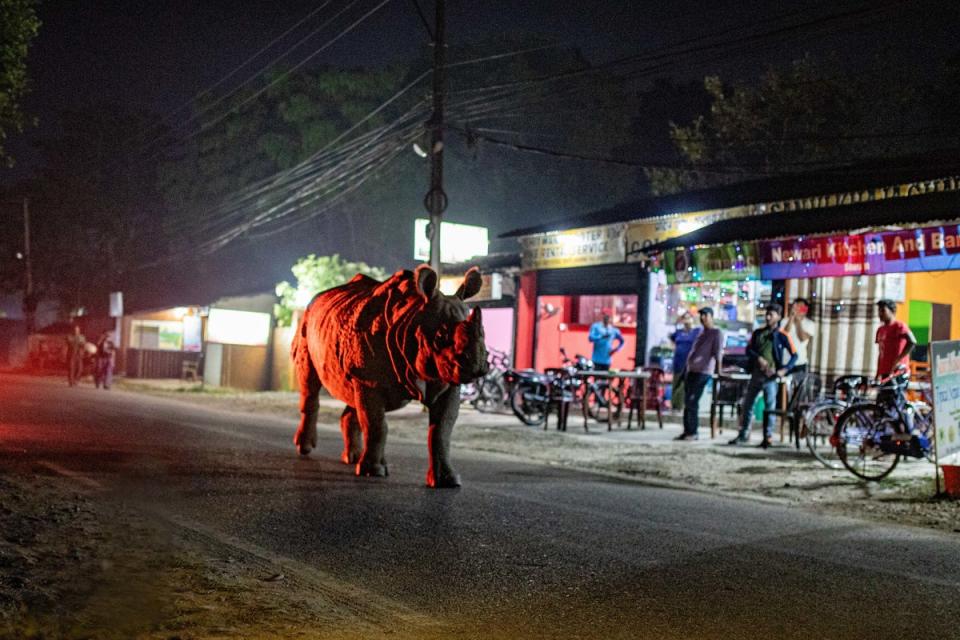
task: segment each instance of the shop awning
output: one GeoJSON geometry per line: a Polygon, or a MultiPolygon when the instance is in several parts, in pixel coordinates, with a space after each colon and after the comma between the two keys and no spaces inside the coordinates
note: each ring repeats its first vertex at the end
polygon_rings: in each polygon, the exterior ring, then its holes
{"type": "Polygon", "coordinates": [[[652,218],[673,214],[696,212],[842,192],[849,192],[953,176],[960,174],[960,150],[948,149],[917,155],[861,161],[815,171],[798,173],[736,183],[709,189],[634,200],[596,211],[561,218],[545,223],[513,230],[500,234],[498,238],[509,238],[652,218]]]}
{"type": "Polygon", "coordinates": [[[656,254],[670,249],[703,245],[715,245],[802,236],[844,233],[881,227],[907,226],[960,219],[960,192],[946,192],[915,197],[899,198],[826,208],[734,218],[720,221],[650,246],[643,250],[647,255],[656,254]]]}

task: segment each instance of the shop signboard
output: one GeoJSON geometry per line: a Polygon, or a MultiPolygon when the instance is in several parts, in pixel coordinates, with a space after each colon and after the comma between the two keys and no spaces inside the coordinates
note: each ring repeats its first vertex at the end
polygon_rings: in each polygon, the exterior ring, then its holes
{"type": "Polygon", "coordinates": [[[625,225],[618,224],[568,230],[523,237],[520,241],[522,249],[522,266],[523,270],[566,268],[606,264],[623,263],[625,259],[625,225]]]}
{"type": "Polygon", "coordinates": [[[664,253],[663,264],[668,284],[695,282],[735,281],[759,279],[760,273],[756,245],[752,243],[741,243],[699,248],[692,250],[681,248],[669,250],[664,253]]]}
{"type": "Polygon", "coordinates": [[[805,278],[912,272],[917,271],[938,271],[960,269],[960,225],[951,224],[942,226],[871,233],[849,236],[803,237],[784,240],[767,241],[760,243],[760,270],[763,279],[805,278]]]}
{"type": "Polygon", "coordinates": [[[864,268],[864,273],[880,273],[926,271],[939,271],[960,269],[960,226],[955,224],[941,226],[866,234],[864,237],[867,250],[864,268]]]}
{"type": "Polygon", "coordinates": [[[804,237],[762,242],[760,246],[761,277],[766,280],[797,278],[830,277],[861,275],[864,270],[864,245],[863,238],[859,236],[827,236],[825,237],[804,237]]]}
{"type": "Polygon", "coordinates": [[[934,419],[936,434],[935,438],[938,462],[943,463],[950,456],[960,453],[960,341],[942,341],[932,343],[931,349],[934,419]]]}
{"type": "Polygon", "coordinates": [[[633,222],[628,225],[626,231],[627,261],[632,262],[644,261],[645,257],[643,251],[648,247],[659,242],[690,233],[695,230],[721,220],[763,213],[763,209],[750,206],[739,206],[730,208],[687,213],[652,219],[633,222]]]}

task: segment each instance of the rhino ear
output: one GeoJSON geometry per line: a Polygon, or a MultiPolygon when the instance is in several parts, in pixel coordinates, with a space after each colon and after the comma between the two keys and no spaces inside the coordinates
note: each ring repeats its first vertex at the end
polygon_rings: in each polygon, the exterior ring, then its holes
{"type": "Polygon", "coordinates": [[[482,286],[482,279],[478,267],[471,267],[465,275],[464,280],[456,292],[455,296],[462,300],[467,299],[477,294],[480,290],[482,286]]]}
{"type": "Polygon", "coordinates": [[[429,301],[436,296],[438,289],[438,279],[437,274],[428,264],[420,264],[415,271],[415,276],[416,288],[426,301],[429,301]]]}

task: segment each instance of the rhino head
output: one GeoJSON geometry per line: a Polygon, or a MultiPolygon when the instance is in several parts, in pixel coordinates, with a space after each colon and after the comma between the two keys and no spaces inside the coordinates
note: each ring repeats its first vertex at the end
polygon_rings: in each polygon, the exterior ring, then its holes
{"type": "Polygon", "coordinates": [[[420,265],[415,272],[416,291],[423,298],[424,304],[415,320],[418,348],[416,359],[416,370],[425,379],[439,379],[446,383],[457,385],[467,383],[486,374],[489,368],[480,308],[469,310],[463,301],[473,296],[480,290],[482,281],[479,271],[475,267],[468,270],[462,283],[454,295],[448,296],[440,292],[437,273],[427,265],[420,265]]]}

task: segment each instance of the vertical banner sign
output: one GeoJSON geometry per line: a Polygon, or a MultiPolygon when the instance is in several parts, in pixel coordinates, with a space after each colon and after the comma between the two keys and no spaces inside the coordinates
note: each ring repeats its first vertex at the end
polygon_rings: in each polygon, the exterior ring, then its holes
{"type": "Polygon", "coordinates": [[[942,464],[948,457],[960,452],[960,341],[942,341],[932,343],[931,348],[934,417],[936,432],[937,461],[942,464]]]}
{"type": "Polygon", "coordinates": [[[731,281],[737,281],[757,279],[760,275],[756,245],[752,243],[741,243],[699,248],[691,250],[680,248],[664,252],[663,263],[668,283],[731,281]]]}

